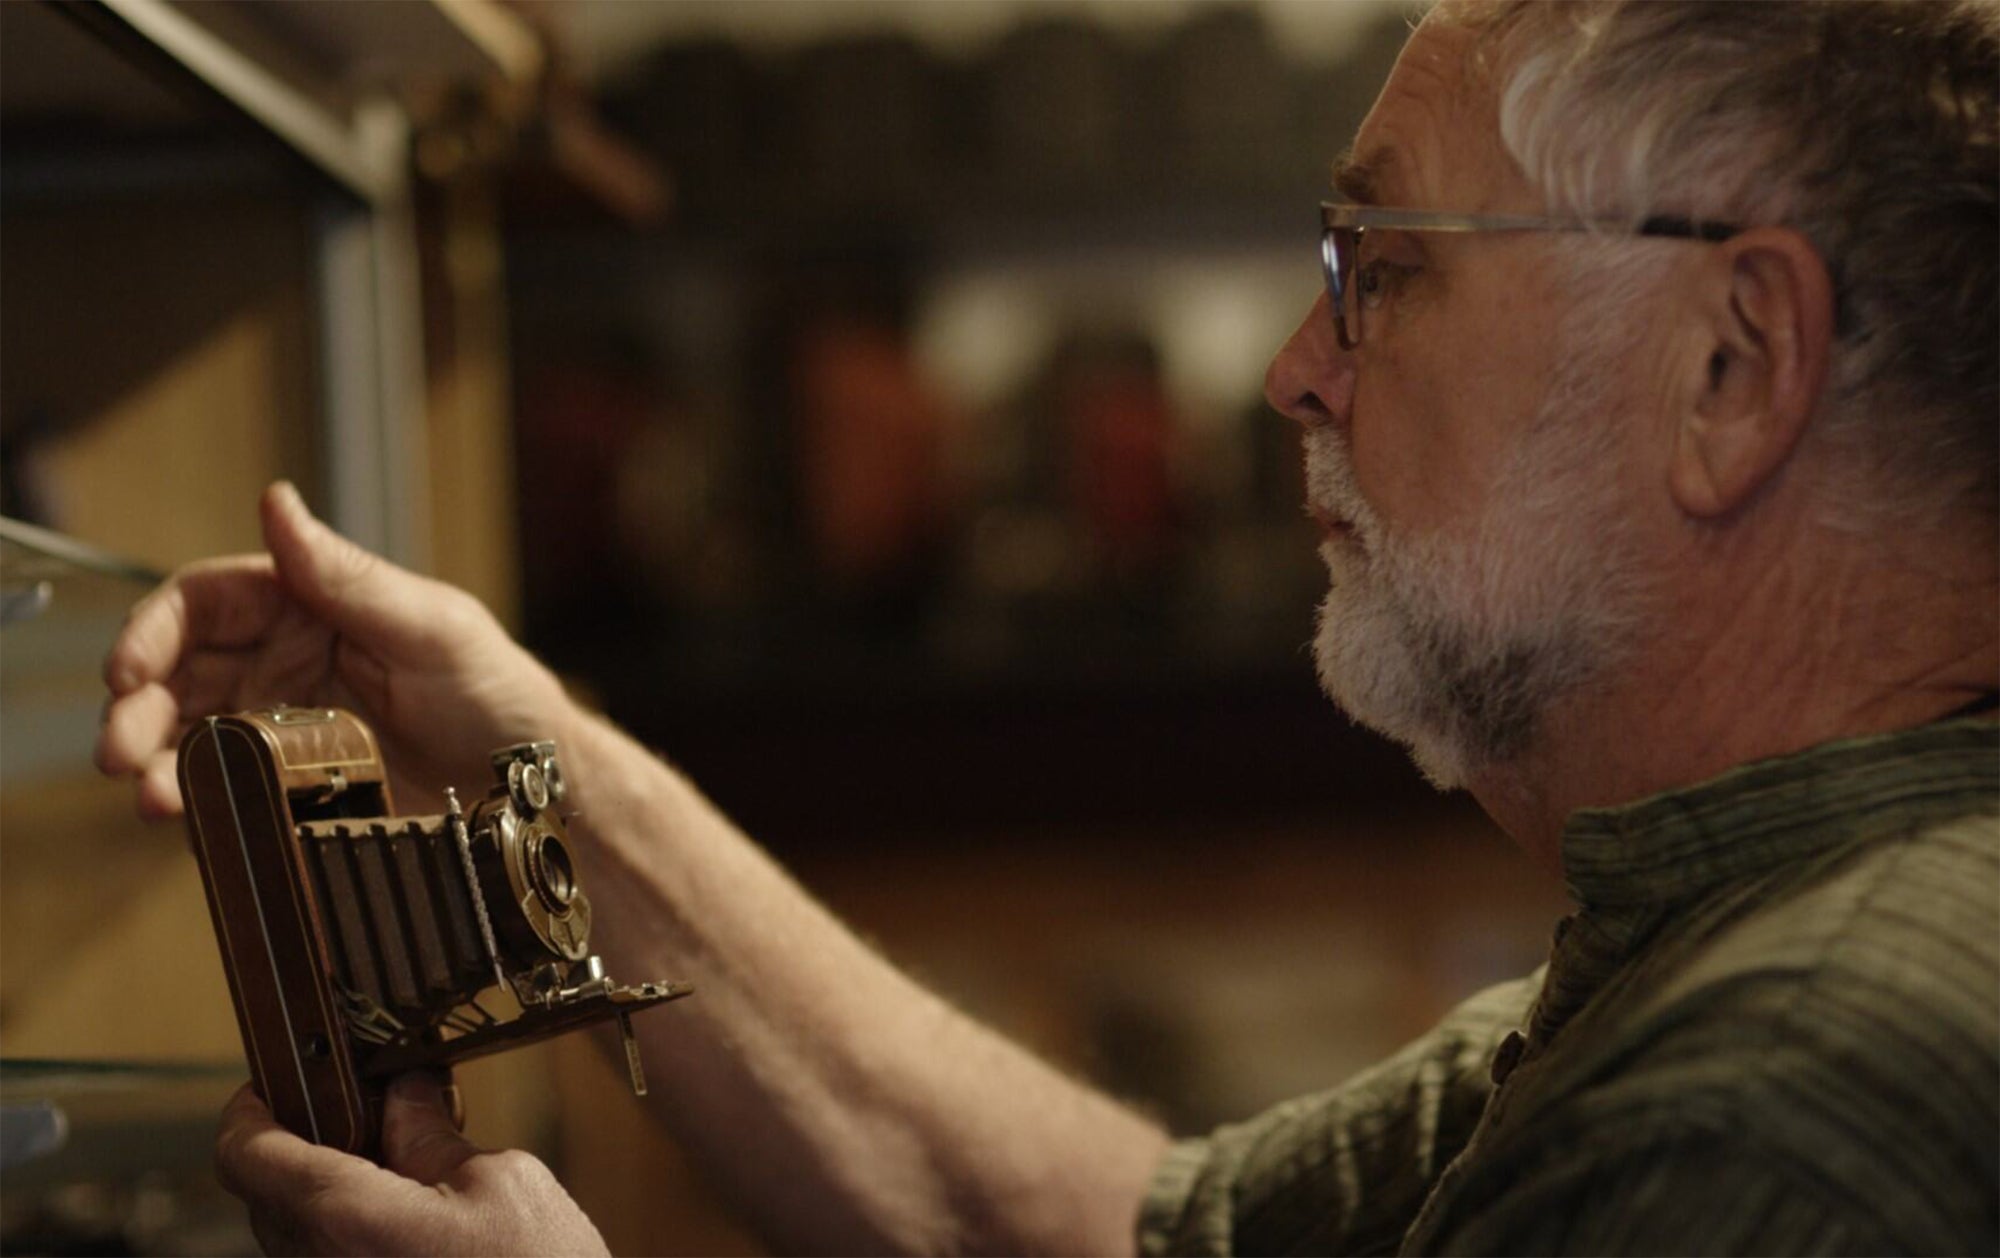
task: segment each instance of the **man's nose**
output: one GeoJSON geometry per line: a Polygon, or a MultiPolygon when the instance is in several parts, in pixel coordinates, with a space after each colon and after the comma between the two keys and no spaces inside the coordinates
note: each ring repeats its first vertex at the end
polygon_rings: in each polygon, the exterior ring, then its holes
{"type": "Polygon", "coordinates": [[[1265,379],[1265,396],[1271,408],[1309,428],[1347,421],[1352,400],[1354,375],[1352,355],[1340,348],[1328,305],[1328,298],[1323,292],[1269,365],[1265,379]]]}

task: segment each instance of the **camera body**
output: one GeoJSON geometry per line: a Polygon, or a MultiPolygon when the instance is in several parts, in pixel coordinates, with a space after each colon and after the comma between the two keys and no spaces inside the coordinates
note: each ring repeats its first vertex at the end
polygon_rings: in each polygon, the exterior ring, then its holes
{"type": "Polygon", "coordinates": [[[179,774],[192,839],[255,1085],[284,1126],[314,1142],[373,1157],[379,1150],[381,1100],[388,1076],[407,1069],[451,1064],[611,1018],[620,1021],[636,1092],[645,1091],[628,1015],[689,993],[685,983],[615,984],[589,949],[592,909],[568,855],[560,764],[553,742],[522,743],[493,752],[494,786],[467,811],[449,789],[444,814],[397,816],[377,742],[365,722],[339,709],[280,707],[206,719],[190,730],[180,747],[179,774]]]}

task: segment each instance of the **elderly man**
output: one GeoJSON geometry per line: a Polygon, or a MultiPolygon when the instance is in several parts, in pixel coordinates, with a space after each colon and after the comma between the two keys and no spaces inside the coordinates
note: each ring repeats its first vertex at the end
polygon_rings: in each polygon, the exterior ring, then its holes
{"type": "MultiPolygon", "coordinates": [[[[859,944],[667,766],[584,712],[466,596],[375,560],[318,525],[284,486],[263,500],[269,555],[193,565],[139,605],[109,659],[103,767],[138,777],[142,809],[175,812],[174,739],[196,715],[286,698],[356,707],[383,736],[388,763],[436,782],[476,778],[487,747],[551,733],[564,743],[604,951],[618,971],[691,973],[703,994],[645,1048],[656,1110],[776,1246],[842,1250],[1990,1252],[2000,1239],[2000,738],[1990,712],[2000,687],[2000,327],[1996,327],[2000,37],[1992,11],[1953,4],[1603,5],[1445,7],[1423,21],[1338,172],[1321,239],[1328,288],[1269,370],[1268,399],[1300,426],[1330,582],[1316,647],[1325,688],[1350,711],[1404,741],[1437,782],[1467,787],[1533,859],[1561,870],[1577,902],[1542,974],[1477,996],[1400,1054],[1343,1086],[1185,1143],[962,1018],[859,944]]],[[[391,1094],[384,1169],[294,1139],[247,1090],[226,1114],[217,1164],[271,1245],[334,1253],[596,1250],[598,1236],[539,1162],[470,1147],[446,1119],[435,1080],[407,1078],[391,1094]]]]}

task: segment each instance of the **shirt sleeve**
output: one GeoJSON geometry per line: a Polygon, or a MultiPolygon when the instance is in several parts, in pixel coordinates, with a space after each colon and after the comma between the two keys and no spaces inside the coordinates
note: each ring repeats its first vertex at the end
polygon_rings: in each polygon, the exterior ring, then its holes
{"type": "Polygon", "coordinates": [[[1137,1221],[1138,1250],[1145,1255],[1320,1252],[1393,1253],[1437,1176],[1465,1145],[1491,1092],[1490,1061],[1501,1040],[1522,1025],[1543,978],[1537,974],[1479,993],[1452,1011],[1432,1031],[1338,1088],[1283,1103],[1260,1116],[1172,1146],[1157,1171],[1137,1221]]]}

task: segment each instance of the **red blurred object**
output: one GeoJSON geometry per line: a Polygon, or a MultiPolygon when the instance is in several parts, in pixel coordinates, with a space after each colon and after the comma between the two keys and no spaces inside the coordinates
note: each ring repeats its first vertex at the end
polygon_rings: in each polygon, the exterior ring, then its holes
{"type": "Polygon", "coordinates": [[[891,327],[862,318],[834,315],[808,328],[801,336],[793,366],[799,425],[801,490],[809,543],[820,568],[838,586],[867,586],[904,572],[932,547],[944,522],[943,446],[947,406],[919,375],[908,341],[891,327]]]}
{"type": "Polygon", "coordinates": [[[531,621],[541,612],[594,606],[617,597],[622,579],[616,492],[619,469],[643,432],[660,420],[658,390],[644,366],[602,354],[576,356],[549,363],[522,385],[517,415],[524,580],[531,621]]]}
{"type": "Polygon", "coordinates": [[[1054,400],[1071,445],[1070,488],[1075,509],[1103,560],[1117,573],[1136,573],[1156,567],[1169,556],[1179,519],[1174,469],[1175,417],[1152,350],[1146,345],[1117,343],[1080,350],[1059,369],[1054,400]]]}

